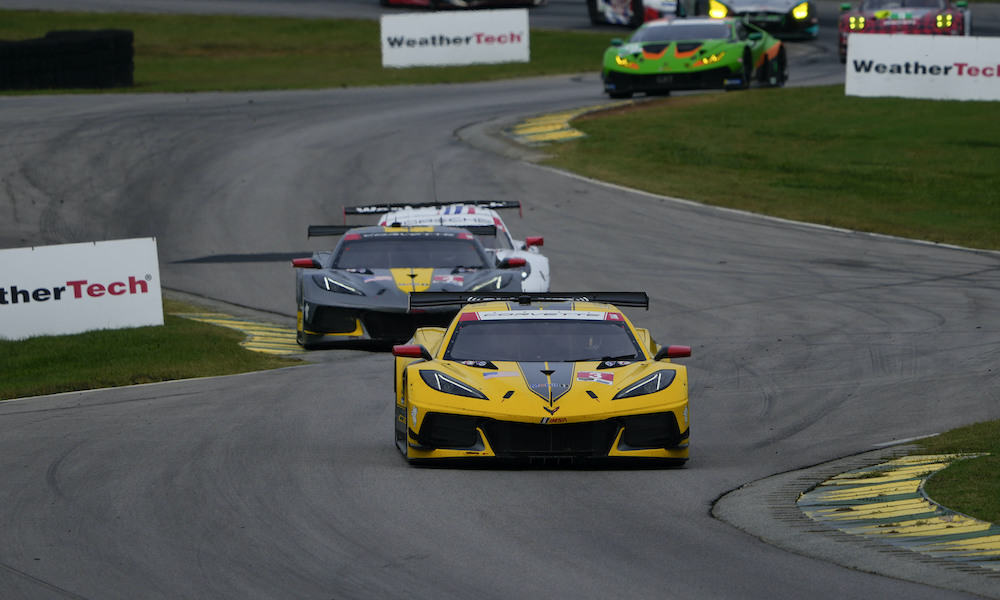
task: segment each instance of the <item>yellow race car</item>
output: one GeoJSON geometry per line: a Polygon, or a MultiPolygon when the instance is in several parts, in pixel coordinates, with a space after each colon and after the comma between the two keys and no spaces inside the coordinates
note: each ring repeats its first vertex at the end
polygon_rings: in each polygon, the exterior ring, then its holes
{"type": "Polygon", "coordinates": [[[394,346],[396,419],[395,438],[398,448],[411,463],[433,463],[445,460],[483,459],[557,465],[599,461],[636,461],[648,464],[678,466],[687,462],[689,430],[687,368],[670,361],[692,354],[688,346],[659,346],[645,329],[634,327],[618,306],[649,308],[645,292],[554,293],[497,292],[485,294],[462,292],[413,292],[409,297],[411,311],[438,309],[444,306],[461,306],[449,327],[420,327],[407,344],[394,346]]]}

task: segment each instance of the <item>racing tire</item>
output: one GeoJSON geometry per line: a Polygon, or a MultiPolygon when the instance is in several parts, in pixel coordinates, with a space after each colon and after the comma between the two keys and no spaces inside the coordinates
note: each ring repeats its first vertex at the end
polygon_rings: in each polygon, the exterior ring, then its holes
{"type": "Polygon", "coordinates": [[[633,96],[633,92],[629,91],[630,92],[608,92],[609,98],[614,99],[628,99],[633,96]]]}
{"type": "Polygon", "coordinates": [[[753,59],[752,54],[748,48],[745,48],[744,51],[742,63],[742,84],[738,89],[746,90],[750,87],[753,74],[753,59]]]}
{"type": "Polygon", "coordinates": [[[788,79],[788,70],[787,57],[784,48],[782,48],[775,60],[766,62],[764,66],[762,77],[762,82],[765,86],[772,87],[783,87],[788,79]]]}

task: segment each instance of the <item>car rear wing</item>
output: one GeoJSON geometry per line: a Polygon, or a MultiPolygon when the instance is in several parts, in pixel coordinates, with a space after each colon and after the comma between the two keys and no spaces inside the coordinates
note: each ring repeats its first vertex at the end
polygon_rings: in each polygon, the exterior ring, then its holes
{"type": "Polygon", "coordinates": [[[518,208],[519,216],[523,216],[522,207],[520,201],[491,200],[468,200],[470,201],[450,202],[391,203],[353,206],[344,206],[343,211],[345,223],[348,215],[383,214],[400,210],[424,208],[438,208],[452,206],[472,206],[497,210],[518,208]]]}
{"type": "Polygon", "coordinates": [[[534,302],[554,302],[565,301],[606,303],[621,307],[639,307],[648,310],[649,302],[648,295],[644,292],[488,292],[484,293],[466,292],[410,292],[409,297],[409,309],[452,306],[459,307],[469,304],[496,301],[514,301],[522,305],[529,305],[534,302]]]}
{"type": "MultiPolygon", "coordinates": [[[[308,227],[308,237],[325,236],[332,236],[343,235],[352,229],[357,229],[359,226],[339,225],[313,225],[308,227]]],[[[474,235],[491,236],[495,236],[498,228],[494,225],[483,225],[479,226],[472,226],[450,227],[454,229],[466,230],[474,235]]],[[[424,226],[401,226],[404,227],[426,227],[424,226]]]]}
{"type": "Polygon", "coordinates": [[[308,237],[323,236],[330,236],[343,235],[351,229],[357,228],[357,226],[337,225],[312,225],[308,227],[308,237]]]}

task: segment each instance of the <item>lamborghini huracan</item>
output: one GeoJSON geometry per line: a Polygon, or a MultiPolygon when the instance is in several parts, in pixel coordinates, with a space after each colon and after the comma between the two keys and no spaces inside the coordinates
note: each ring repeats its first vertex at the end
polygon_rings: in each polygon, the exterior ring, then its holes
{"type": "Polygon", "coordinates": [[[604,90],[611,98],[627,98],[638,92],[665,95],[675,90],[694,90],[715,89],[736,90],[749,88],[755,82],[762,86],[781,87],[788,78],[788,61],[783,43],[766,32],[737,18],[688,17],[651,21],[638,28],[627,40],[615,39],[604,53],[602,75],[604,90]]]}

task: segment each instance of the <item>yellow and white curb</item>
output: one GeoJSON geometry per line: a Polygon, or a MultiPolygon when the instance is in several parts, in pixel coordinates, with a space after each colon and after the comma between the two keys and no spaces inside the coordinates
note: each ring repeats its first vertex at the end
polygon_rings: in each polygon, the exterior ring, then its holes
{"type": "Polygon", "coordinates": [[[304,353],[304,349],[296,343],[296,333],[294,329],[276,325],[239,319],[228,315],[216,313],[172,313],[173,315],[215,325],[243,331],[248,337],[240,344],[249,350],[271,354],[283,355],[304,353]]]}
{"type": "Polygon", "coordinates": [[[505,134],[522,144],[532,146],[545,145],[550,143],[567,141],[584,137],[584,133],[571,127],[570,122],[574,119],[584,114],[617,107],[634,104],[634,101],[627,100],[543,115],[525,120],[506,130],[505,134]]]}
{"type": "Polygon", "coordinates": [[[907,456],[877,465],[837,475],[800,496],[796,504],[809,517],[847,533],[864,536],[935,557],[1000,571],[1000,526],[974,519],[947,509],[929,500],[923,492],[923,485],[927,478],[953,461],[978,456],[950,454],[907,456]]]}

